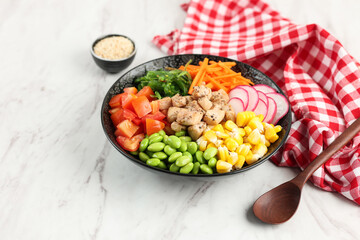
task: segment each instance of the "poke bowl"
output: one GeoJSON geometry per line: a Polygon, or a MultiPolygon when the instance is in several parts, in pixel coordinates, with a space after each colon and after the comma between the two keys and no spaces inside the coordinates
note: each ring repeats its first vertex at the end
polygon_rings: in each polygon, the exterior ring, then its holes
{"type": "Polygon", "coordinates": [[[291,113],[288,99],[276,83],[263,73],[247,64],[228,58],[210,55],[196,54],[185,54],[162,57],[141,64],[125,73],[113,84],[105,95],[101,109],[101,123],[106,136],[115,149],[133,163],[147,170],[161,174],[191,178],[211,179],[224,176],[231,176],[251,169],[263,163],[276,153],[285,142],[291,128],[291,113]]]}

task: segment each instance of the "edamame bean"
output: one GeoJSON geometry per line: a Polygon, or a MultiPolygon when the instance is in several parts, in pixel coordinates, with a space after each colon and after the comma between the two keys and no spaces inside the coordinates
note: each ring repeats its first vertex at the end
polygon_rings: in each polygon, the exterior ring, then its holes
{"type": "Polygon", "coordinates": [[[179,148],[177,149],[181,152],[183,152],[187,151],[187,143],[185,141],[181,141],[181,144],[179,148]]]}
{"type": "Polygon", "coordinates": [[[160,136],[152,137],[154,138],[149,138],[149,145],[153,143],[160,142],[163,140],[163,137],[159,135],[160,136]]]}
{"type": "Polygon", "coordinates": [[[192,174],[198,174],[200,167],[200,163],[199,162],[195,162],[192,170],[192,174]]]}
{"type": "Polygon", "coordinates": [[[168,139],[167,140],[167,144],[171,146],[173,148],[178,149],[181,145],[181,140],[177,137],[173,135],[171,137],[170,135],[168,139]]]}
{"type": "Polygon", "coordinates": [[[203,152],[202,151],[198,151],[195,153],[195,157],[196,159],[199,163],[204,164],[205,162],[204,158],[203,157],[203,152]]]}
{"type": "Polygon", "coordinates": [[[164,137],[166,134],[164,130],[160,130],[158,133],[159,135],[164,137]]]}
{"type": "Polygon", "coordinates": [[[184,166],[180,168],[180,173],[188,174],[189,173],[192,171],[194,164],[191,162],[189,163],[184,166]]]}
{"type": "Polygon", "coordinates": [[[148,165],[155,167],[159,165],[160,161],[160,159],[156,158],[151,158],[147,160],[146,163],[148,165]]]}
{"type": "Polygon", "coordinates": [[[175,149],[168,145],[166,145],[164,149],[164,152],[169,156],[176,152],[176,149],[175,149]]]}
{"type": "Polygon", "coordinates": [[[160,163],[156,166],[159,168],[163,169],[167,169],[167,168],[166,164],[162,161],[160,161],[160,163]]]}
{"type": "Polygon", "coordinates": [[[183,154],[182,152],[183,156],[188,156],[191,160],[192,161],[193,161],[193,157],[191,153],[187,152],[183,152],[183,154]]]}
{"type": "Polygon", "coordinates": [[[144,162],[145,162],[149,159],[151,158],[145,153],[144,152],[140,152],[139,155],[140,160],[144,162]]]}
{"type": "Polygon", "coordinates": [[[182,141],[189,142],[193,141],[192,140],[192,138],[188,136],[182,136],[178,138],[182,141]]]}
{"type": "Polygon", "coordinates": [[[139,154],[139,151],[131,151],[130,154],[136,156],[139,154]]]}
{"type": "Polygon", "coordinates": [[[208,164],[208,165],[210,168],[214,168],[216,166],[217,160],[217,159],[213,157],[214,158],[209,159],[208,164]]]}
{"type": "Polygon", "coordinates": [[[178,172],[180,168],[181,167],[176,166],[176,165],[174,162],[169,168],[170,171],[173,172],[178,172]]]}
{"type": "Polygon", "coordinates": [[[190,154],[194,155],[192,154],[195,154],[198,148],[198,146],[196,142],[188,142],[187,145],[187,150],[190,154]]]}
{"type": "Polygon", "coordinates": [[[169,144],[167,142],[169,136],[165,135],[163,137],[163,141],[165,144],[169,144]]]}
{"type": "Polygon", "coordinates": [[[157,159],[163,160],[167,158],[168,156],[163,152],[155,152],[152,157],[155,158],[159,158],[157,159]]]}
{"type": "Polygon", "coordinates": [[[159,133],[153,133],[153,134],[149,136],[149,138],[156,137],[160,135],[159,133]]]}
{"type": "Polygon", "coordinates": [[[209,160],[213,157],[216,156],[216,155],[218,151],[218,149],[214,147],[209,147],[211,148],[206,149],[203,154],[203,158],[207,159],[205,160],[209,160]]]}
{"type": "Polygon", "coordinates": [[[149,138],[144,138],[141,142],[139,147],[139,151],[142,152],[146,150],[149,144],[149,138]]]}
{"type": "Polygon", "coordinates": [[[148,146],[148,150],[154,152],[158,152],[163,150],[165,146],[165,144],[161,142],[155,142],[157,143],[153,143],[148,146]]]}
{"type": "Polygon", "coordinates": [[[191,159],[187,156],[182,156],[178,158],[177,158],[175,162],[176,165],[180,167],[182,167],[189,163],[190,161],[191,163],[191,159]]]}
{"type": "Polygon", "coordinates": [[[169,158],[168,157],[168,162],[173,163],[171,162],[175,162],[178,158],[182,156],[182,153],[180,152],[176,152],[172,154],[171,154],[169,158]]]}
{"type": "Polygon", "coordinates": [[[175,136],[180,137],[186,135],[186,131],[185,130],[181,130],[181,131],[175,133],[175,136]]]}
{"type": "Polygon", "coordinates": [[[205,174],[213,174],[213,170],[206,164],[201,164],[200,167],[201,172],[205,174]]]}

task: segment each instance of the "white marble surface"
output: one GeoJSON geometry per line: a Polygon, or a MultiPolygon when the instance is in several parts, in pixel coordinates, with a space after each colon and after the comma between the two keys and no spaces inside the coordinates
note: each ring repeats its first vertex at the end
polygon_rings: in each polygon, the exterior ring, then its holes
{"type": "MultiPolygon", "coordinates": [[[[111,0],[106,1],[0,0],[0,136],[0,240],[32,239],[189,239],[359,239],[360,207],[337,194],[323,191],[307,184],[297,213],[288,223],[274,226],[262,224],[254,218],[250,209],[255,199],[264,192],[293,177],[298,172],[294,169],[276,167],[272,162],[267,162],[252,170],[227,179],[220,179],[215,182],[199,182],[183,181],[153,174],[138,167],[123,158],[106,139],[100,123],[100,109],[103,97],[108,89],[122,73],[110,75],[99,69],[91,58],[89,50],[92,41],[99,36],[108,33],[124,33],[135,39],[138,46],[138,53],[131,67],[163,55],[150,41],[155,34],[165,34],[176,28],[181,28],[186,14],[178,7],[184,1],[111,0]]],[[[271,5],[298,24],[318,23],[338,38],[355,58],[360,59],[360,33],[358,25],[360,21],[360,1],[312,0],[267,0],[271,5]]]]}

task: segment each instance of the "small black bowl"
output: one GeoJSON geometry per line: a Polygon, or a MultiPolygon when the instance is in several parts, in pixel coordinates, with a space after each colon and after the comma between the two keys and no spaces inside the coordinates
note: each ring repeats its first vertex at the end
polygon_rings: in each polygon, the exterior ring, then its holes
{"type": "Polygon", "coordinates": [[[136,46],[134,41],[128,37],[124,35],[116,34],[110,34],[101,37],[95,40],[91,47],[91,54],[96,64],[101,68],[106,71],[110,73],[117,73],[129,66],[133,61],[136,54],[136,46]],[[114,36],[120,36],[126,38],[131,41],[134,47],[133,51],[129,57],[116,60],[111,60],[103,58],[95,54],[94,50],[94,46],[101,40],[109,37],[113,37],[114,36]]]}
{"type": "Polygon", "coordinates": [[[103,129],[107,138],[115,148],[118,151],[129,160],[139,166],[145,169],[156,173],[168,175],[172,177],[184,177],[187,179],[193,179],[213,180],[220,177],[233,176],[237,174],[251,169],[266,161],[279,150],[279,149],[285,142],[289,133],[291,125],[291,115],[290,106],[287,113],[277,124],[282,126],[282,131],[278,133],[279,135],[279,139],[269,147],[267,154],[257,161],[252,164],[246,166],[239,170],[232,171],[227,173],[215,173],[210,175],[202,174],[192,175],[194,174],[184,174],[177,172],[173,172],[150,166],[140,160],[123,149],[116,141],[115,130],[109,112],[110,108],[109,103],[110,99],[117,94],[122,93],[124,88],[133,86],[133,81],[137,78],[145,75],[147,71],[163,69],[166,67],[171,67],[176,68],[186,64],[190,59],[195,65],[206,57],[210,60],[227,62],[225,61],[233,61],[237,63],[232,69],[236,72],[241,72],[244,77],[248,78],[254,82],[254,84],[265,84],[273,88],[279,93],[286,97],[282,90],[278,86],[277,84],[262,72],[244,63],[231,59],[212,55],[194,54],[186,54],[182,55],[176,55],[163,57],[146,62],[130,70],[121,76],[110,88],[104,98],[101,110],[101,120],[103,129]]]}

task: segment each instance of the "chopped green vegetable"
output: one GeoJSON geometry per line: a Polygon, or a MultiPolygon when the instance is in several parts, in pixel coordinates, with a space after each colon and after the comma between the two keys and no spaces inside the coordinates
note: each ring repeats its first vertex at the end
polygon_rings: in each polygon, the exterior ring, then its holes
{"type": "Polygon", "coordinates": [[[150,86],[154,92],[156,97],[159,99],[166,96],[171,97],[178,93],[183,96],[187,95],[187,93],[192,82],[192,79],[189,73],[185,71],[177,69],[174,69],[169,71],[166,70],[148,71],[146,75],[142,77],[137,78],[134,82],[137,89],[140,90],[146,86],[150,86]]]}

